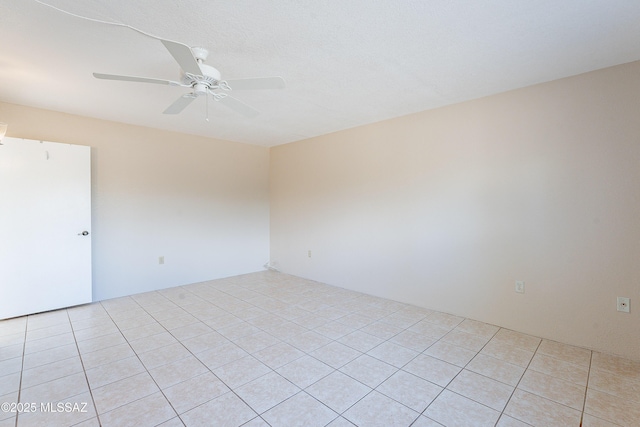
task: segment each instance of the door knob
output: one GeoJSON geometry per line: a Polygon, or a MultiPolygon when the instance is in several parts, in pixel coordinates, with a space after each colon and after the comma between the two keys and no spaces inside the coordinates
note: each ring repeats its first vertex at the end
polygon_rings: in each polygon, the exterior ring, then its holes
{"type": "Polygon", "coordinates": [[[86,231],[81,232],[83,233],[78,233],[78,235],[86,236],[89,235],[89,232],[85,230],[86,231]]]}

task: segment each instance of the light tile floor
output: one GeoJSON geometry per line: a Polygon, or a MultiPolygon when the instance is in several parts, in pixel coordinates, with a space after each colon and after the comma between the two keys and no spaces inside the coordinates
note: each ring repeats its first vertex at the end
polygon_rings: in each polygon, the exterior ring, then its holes
{"type": "Polygon", "coordinates": [[[271,426],[275,427],[424,426],[640,426],[640,363],[515,332],[480,322],[354,292],[274,272],[262,272],[115,299],[77,307],[0,321],[0,404],[0,427],[17,426],[271,426]]]}

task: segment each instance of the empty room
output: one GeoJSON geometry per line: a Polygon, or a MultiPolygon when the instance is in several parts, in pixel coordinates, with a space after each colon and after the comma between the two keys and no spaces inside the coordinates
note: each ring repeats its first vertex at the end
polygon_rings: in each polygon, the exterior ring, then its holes
{"type": "Polygon", "coordinates": [[[635,0],[323,1],[144,0],[2,0],[0,10],[0,427],[53,426],[375,427],[498,426],[582,427],[640,426],[640,2],[635,0]]]}

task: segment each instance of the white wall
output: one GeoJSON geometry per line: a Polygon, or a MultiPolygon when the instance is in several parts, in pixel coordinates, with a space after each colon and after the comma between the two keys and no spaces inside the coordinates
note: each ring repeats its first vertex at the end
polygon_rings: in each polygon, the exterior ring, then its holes
{"type": "Polygon", "coordinates": [[[268,148],[144,128],[3,103],[0,103],[0,120],[9,123],[8,136],[92,146],[92,191],[93,297],[97,300],[262,270],[269,257],[268,148]],[[165,256],[165,265],[159,265],[158,256],[165,256]]]}
{"type": "Polygon", "coordinates": [[[272,148],[271,155],[271,259],[285,272],[376,295],[460,315],[552,339],[640,359],[640,97],[640,61],[540,85],[272,148]],[[616,295],[632,298],[630,315],[616,312],[616,295]],[[514,281],[525,280],[526,294],[515,294],[514,281]]]}

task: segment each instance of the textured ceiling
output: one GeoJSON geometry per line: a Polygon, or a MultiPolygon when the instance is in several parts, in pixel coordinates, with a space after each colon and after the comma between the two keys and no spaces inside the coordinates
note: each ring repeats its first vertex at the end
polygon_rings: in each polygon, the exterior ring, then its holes
{"type": "Polygon", "coordinates": [[[99,80],[92,77],[93,72],[179,80],[179,67],[160,41],[125,27],[90,21],[66,14],[33,0],[0,0],[0,101],[162,129],[267,146],[273,146],[331,132],[640,59],[640,1],[598,0],[457,0],[270,0],[42,0],[48,4],[83,17],[127,24],[155,36],[211,50],[207,63],[221,70],[223,79],[280,75],[288,82],[285,90],[235,92],[234,96],[262,112],[251,120],[209,99],[209,122],[204,96],[197,99],[178,116],[162,115],[163,111],[188,89],[150,84],[99,80]]]}

